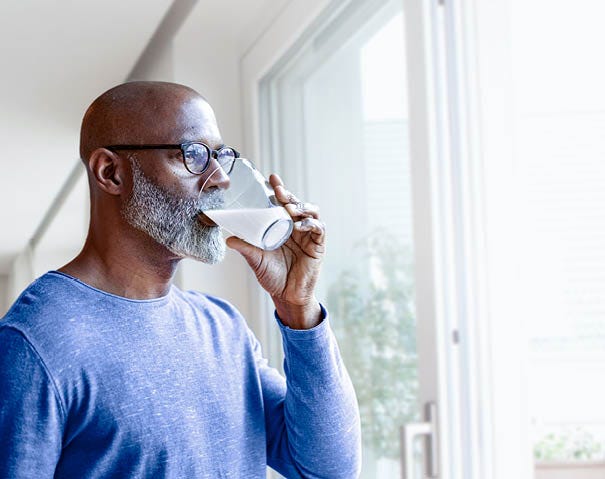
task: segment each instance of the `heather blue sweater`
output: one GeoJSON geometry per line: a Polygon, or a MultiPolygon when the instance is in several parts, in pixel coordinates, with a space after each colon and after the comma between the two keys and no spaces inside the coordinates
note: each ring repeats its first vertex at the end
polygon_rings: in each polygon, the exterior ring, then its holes
{"type": "Polygon", "coordinates": [[[277,322],[282,333],[287,381],[265,362],[258,342],[237,310],[223,300],[193,292],[184,292],[173,286],[166,296],[150,300],[131,300],[102,292],[66,275],[51,271],[37,280],[22,294],[0,324],[0,478],[172,478],[176,479],[265,478],[267,464],[289,478],[355,478],[358,474],[360,459],[360,435],[358,411],[351,382],[343,366],[327,317],[314,329],[303,331],[292,330],[277,322]]]}

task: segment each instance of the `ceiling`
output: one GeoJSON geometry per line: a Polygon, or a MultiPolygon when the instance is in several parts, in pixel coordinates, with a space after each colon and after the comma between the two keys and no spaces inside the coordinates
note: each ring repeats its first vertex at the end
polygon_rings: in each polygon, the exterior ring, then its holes
{"type": "MultiPolygon", "coordinates": [[[[78,158],[79,125],[84,111],[94,98],[107,89],[123,81],[136,63],[173,0],[96,0],[61,2],[49,2],[45,0],[21,0],[0,3],[0,57],[2,64],[0,96],[0,137],[2,148],[0,159],[0,274],[7,274],[14,256],[27,244],[78,158]]],[[[272,20],[288,0],[199,0],[189,20],[195,19],[216,39],[225,34],[225,25],[229,26],[240,52],[245,50],[272,20]],[[229,20],[220,23],[221,17],[229,20]]],[[[85,181],[81,179],[78,188],[82,192],[68,201],[85,203],[85,181]]],[[[73,220],[81,222],[80,212],[73,220]]]]}

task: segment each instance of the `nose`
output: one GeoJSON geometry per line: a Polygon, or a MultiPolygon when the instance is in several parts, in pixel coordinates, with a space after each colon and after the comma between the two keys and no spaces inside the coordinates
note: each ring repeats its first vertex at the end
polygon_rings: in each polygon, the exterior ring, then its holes
{"type": "Polygon", "coordinates": [[[230,185],[230,181],[229,177],[225,171],[220,165],[217,160],[213,158],[210,163],[206,174],[202,175],[203,183],[200,191],[206,191],[214,187],[221,189],[227,189],[230,185]]]}

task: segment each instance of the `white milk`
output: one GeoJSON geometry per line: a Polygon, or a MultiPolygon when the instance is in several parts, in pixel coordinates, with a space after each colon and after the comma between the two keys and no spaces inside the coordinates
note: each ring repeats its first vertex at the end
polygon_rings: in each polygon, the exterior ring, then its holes
{"type": "Polygon", "coordinates": [[[257,247],[269,250],[275,249],[282,245],[290,235],[293,227],[293,221],[283,206],[257,209],[227,209],[207,210],[203,212],[217,224],[234,235],[257,247]]]}

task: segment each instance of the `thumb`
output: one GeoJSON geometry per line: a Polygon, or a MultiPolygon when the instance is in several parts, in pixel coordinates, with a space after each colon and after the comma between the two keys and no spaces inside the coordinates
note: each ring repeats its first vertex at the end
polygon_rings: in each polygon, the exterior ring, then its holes
{"type": "Polygon", "coordinates": [[[232,237],[227,238],[226,243],[228,247],[237,251],[242,255],[249,265],[253,268],[260,263],[263,251],[259,248],[252,245],[235,236],[230,236],[232,237]]]}

